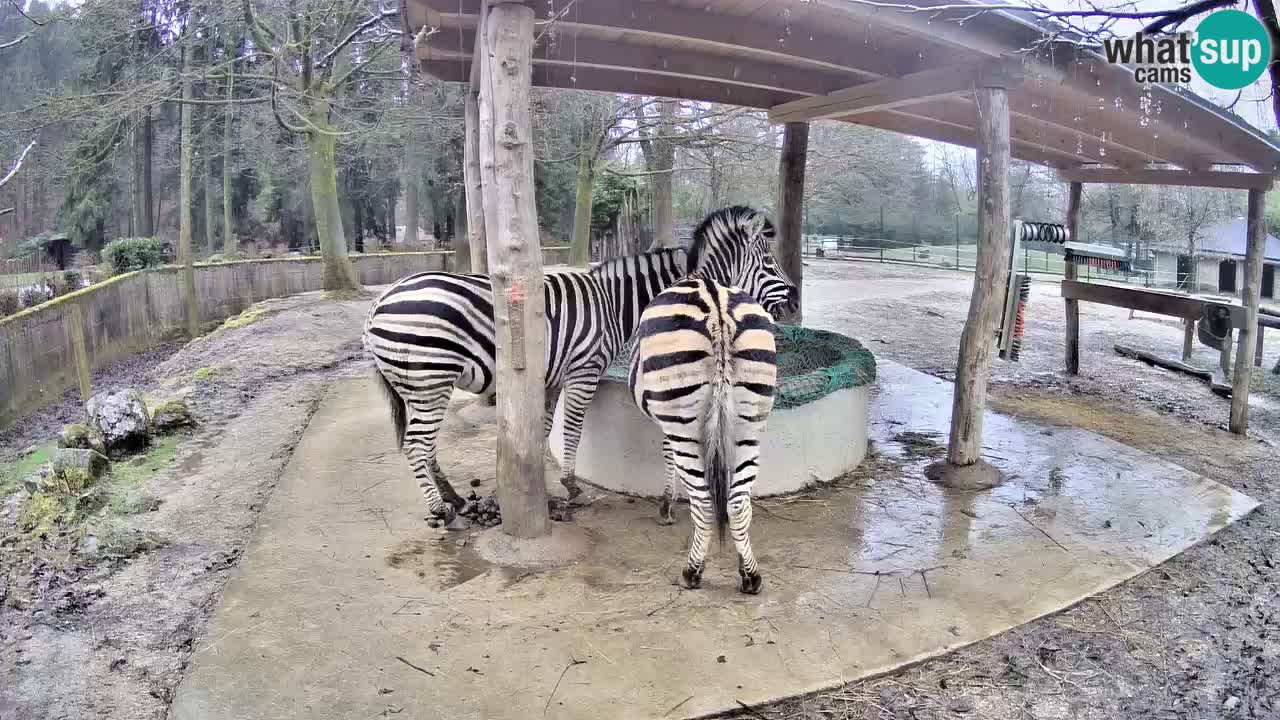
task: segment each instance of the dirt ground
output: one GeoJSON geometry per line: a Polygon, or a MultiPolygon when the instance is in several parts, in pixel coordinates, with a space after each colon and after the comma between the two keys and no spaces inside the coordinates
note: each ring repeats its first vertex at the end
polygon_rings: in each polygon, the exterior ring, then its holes
{"type": "MultiPolygon", "coordinates": [[[[1071,609],[899,674],[772,706],[744,709],[740,718],[778,718],[1253,718],[1280,717],[1280,662],[1275,631],[1280,619],[1275,564],[1280,471],[1274,461],[1280,430],[1280,390],[1273,381],[1256,394],[1249,440],[1223,433],[1229,405],[1198,382],[1119,357],[1111,349],[1116,341],[1173,357],[1180,353],[1182,330],[1172,321],[1107,307],[1082,305],[1081,376],[1069,379],[1061,373],[1063,314],[1055,283],[1034,285],[1020,364],[995,362],[992,403],[1004,411],[1087,428],[1160,456],[1263,501],[1256,514],[1152,572],[1071,609]]],[[[181,444],[175,461],[149,483],[159,506],[130,522],[165,539],[159,548],[128,559],[103,557],[52,539],[37,547],[8,546],[24,491],[0,500],[0,556],[9,559],[0,578],[0,720],[47,718],[162,718],[227,577],[257,524],[258,514],[331,377],[370,371],[358,343],[366,301],[336,302],[314,294],[265,303],[266,314],[245,326],[219,330],[180,349],[165,348],[103,374],[157,395],[187,395],[201,423],[181,444]]],[[[965,273],[869,263],[813,261],[806,265],[806,311],[809,324],[859,337],[878,355],[946,378],[952,375],[972,278],[965,273]]],[[[0,435],[0,462],[10,460],[31,444],[45,440],[76,413],[73,399],[0,435]]],[[[1193,360],[1209,368],[1216,364],[1216,354],[1200,346],[1193,360]]],[[[1272,340],[1264,364],[1269,369],[1280,355],[1280,340],[1272,340]]]]}

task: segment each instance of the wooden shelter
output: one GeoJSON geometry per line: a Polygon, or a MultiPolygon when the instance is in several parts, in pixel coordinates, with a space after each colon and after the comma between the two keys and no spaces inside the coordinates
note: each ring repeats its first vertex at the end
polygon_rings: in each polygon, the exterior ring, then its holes
{"type": "MultiPolygon", "coordinates": [[[[833,118],[977,149],[980,217],[975,286],[958,362],[948,463],[960,469],[980,461],[982,423],[993,333],[999,319],[1009,251],[1008,163],[1012,157],[1056,167],[1071,186],[1070,227],[1076,224],[1083,182],[1173,184],[1245,189],[1250,192],[1250,239],[1242,301],[1249,317],[1240,334],[1234,402],[1245,402],[1254,342],[1262,257],[1260,211],[1280,150],[1264,134],[1199,97],[1175,88],[1137,85],[1130,70],[1113,65],[1024,13],[967,9],[963,0],[917,0],[901,7],[842,0],[403,0],[402,23],[424,70],[440,79],[471,83],[467,112],[467,189],[474,267],[483,268],[486,257],[498,292],[499,359],[500,495],[509,532],[528,537],[545,531],[545,512],[526,523],[523,511],[536,515],[543,500],[541,423],[531,421],[542,408],[541,279],[533,201],[528,109],[529,85],[650,95],[767,109],[771,120],[786,124],[780,183],[779,223],[784,266],[799,275],[799,232],[807,122],[833,118]]],[[[1232,411],[1232,429],[1243,433],[1248,410],[1242,405],[1232,411]]],[[[1068,326],[1078,323],[1076,301],[1067,301],[1068,326]]],[[[1067,369],[1077,369],[1076,347],[1068,347],[1067,369]]]]}

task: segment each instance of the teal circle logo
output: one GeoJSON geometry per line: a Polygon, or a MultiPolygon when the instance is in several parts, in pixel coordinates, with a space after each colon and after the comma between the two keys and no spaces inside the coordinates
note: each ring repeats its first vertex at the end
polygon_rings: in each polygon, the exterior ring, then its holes
{"type": "Polygon", "coordinates": [[[1243,88],[1255,82],[1265,71],[1272,58],[1272,47],[1268,33],[1260,21],[1251,14],[1237,10],[1222,10],[1209,14],[1198,26],[1192,54],[1193,64],[1200,76],[1209,84],[1221,89],[1232,90],[1243,88]]]}

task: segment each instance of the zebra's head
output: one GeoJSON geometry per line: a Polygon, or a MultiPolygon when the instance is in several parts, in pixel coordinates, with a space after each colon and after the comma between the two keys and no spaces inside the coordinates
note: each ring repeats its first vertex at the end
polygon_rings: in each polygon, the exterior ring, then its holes
{"type": "Polygon", "coordinates": [[[734,206],[712,212],[695,230],[689,252],[688,267],[690,271],[726,285],[737,287],[755,298],[758,303],[776,319],[785,318],[798,310],[799,291],[778,265],[772,254],[771,247],[776,235],[775,227],[762,211],[743,206],[734,206]]]}

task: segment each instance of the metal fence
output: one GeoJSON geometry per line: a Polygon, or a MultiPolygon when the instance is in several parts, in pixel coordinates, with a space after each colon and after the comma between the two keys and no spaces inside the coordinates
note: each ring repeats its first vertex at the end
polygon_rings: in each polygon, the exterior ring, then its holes
{"type": "MultiPolygon", "coordinates": [[[[945,269],[972,270],[976,267],[976,244],[959,242],[937,245],[916,244],[883,238],[819,235],[804,235],[804,254],[810,257],[904,264],[945,269]]],[[[1078,267],[1079,279],[1099,279],[1148,286],[1175,286],[1179,282],[1175,272],[1158,273],[1152,268],[1135,267],[1128,271],[1103,270],[1083,265],[1078,267]]],[[[1019,266],[1021,272],[1062,276],[1066,267],[1063,254],[1023,248],[1019,266]]]]}

